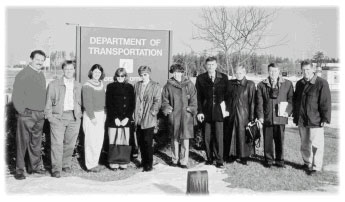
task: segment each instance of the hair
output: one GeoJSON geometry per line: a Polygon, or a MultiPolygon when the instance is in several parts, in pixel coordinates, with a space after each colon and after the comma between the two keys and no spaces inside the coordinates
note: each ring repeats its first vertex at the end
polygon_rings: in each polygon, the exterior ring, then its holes
{"type": "Polygon", "coordinates": [[[71,60],[65,60],[62,64],[61,68],[64,69],[65,66],[70,65],[72,64],[74,67],[75,70],[75,61],[71,60]]]}
{"type": "Polygon", "coordinates": [[[138,68],[138,72],[139,76],[142,72],[146,72],[151,73],[151,68],[148,66],[143,65],[138,68]]]}
{"type": "Polygon", "coordinates": [[[35,59],[34,58],[36,54],[42,55],[46,60],[46,54],[41,50],[35,50],[31,52],[30,57],[31,59],[35,59]]]}
{"type": "Polygon", "coordinates": [[[301,64],[301,69],[305,66],[309,65],[313,68],[312,62],[311,64],[310,62],[305,60],[306,61],[302,61],[301,64]]]}
{"type": "Polygon", "coordinates": [[[100,70],[102,74],[101,75],[100,79],[98,80],[103,80],[105,76],[104,71],[101,65],[97,64],[94,64],[91,68],[88,73],[88,76],[91,80],[92,78],[92,72],[96,69],[100,70]]]}
{"type": "Polygon", "coordinates": [[[241,70],[242,69],[246,71],[246,68],[243,66],[236,66],[234,69],[234,71],[241,70]]]}
{"type": "Polygon", "coordinates": [[[172,65],[171,64],[169,72],[172,73],[176,72],[174,71],[184,72],[185,70],[185,69],[181,64],[177,63],[172,65]]]}
{"type": "Polygon", "coordinates": [[[274,64],[276,63],[271,63],[268,65],[268,69],[269,71],[271,67],[276,68],[280,68],[274,64]]]}
{"type": "Polygon", "coordinates": [[[121,74],[125,75],[125,81],[123,81],[127,83],[128,81],[127,73],[125,68],[117,68],[117,70],[116,70],[113,78],[114,82],[118,82],[117,81],[116,77],[120,75],[121,74]]]}
{"type": "Polygon", "coordinates": [[[216,61],[217,63],[217,58],[213,56],[209,57],[208,57],[205,62],[206,63],[210,62],[211,61],[216,61]]]}

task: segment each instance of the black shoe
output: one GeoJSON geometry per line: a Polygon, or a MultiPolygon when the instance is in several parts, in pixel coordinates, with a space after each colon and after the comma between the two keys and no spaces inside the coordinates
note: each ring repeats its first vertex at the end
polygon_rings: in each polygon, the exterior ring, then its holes
{"type": "Polygon", "coordinates": [[[56,178],[60,178],[61,176],[59,171],[54,171],[56,172],[53,172],[51,176],[56,178]]]}
{"type": "Polygon", "coordinates": [[[277,167],[282,168],[286,168],[285,163],[283,162],[277,162],[276,165],[277,167]]]}
{"type": "Polygon", "coordinates": [[[270,162],[265,162],[264,167],[269,168],[273,167],[272,166],[272,163],[270,162]]]}
{"type": "Polygon", "coordinates": [[[149,172],[153,170],[153,167],[149,166],[150,167],[144,167],[143,172],[149,172]]]}
{"type": "Polygon", "coordinates": [[[216,163],[216,167],[219,168],[224,168],[224,164],[222,163],[216,163]]]}
{"type": "Polygon", "coordinates": [[[66,173],[71,173],[72,172],[70,167],[64,167],[66,168],[62,168],[62,171],[66,173]]]}
{"type": "Polygon", "coordinates": [[[209,160],[205,162],[205,165],[213,165],[213,161],[209,161],[209,160]]]}
{"type": "Polygon", "coordinates": [[[186,165],[180,165],[180,168],[187,169],[188,169],[188,166],[186,165]]]}
{"type": "Polygon", "coordinates": [[[171,163],[170,166],[173,167],[178,167],[178,165],[174,163],[171,163]]]}
{"type": "Polygon", "coordinates": [[[18,180],[22,180],[26,179],[25,175],[22,173],[16,173],[14,177],[16,177],[14,178],[18,180]]]}
{"type": "Polygon", "coordinates": [[[318,175],[316,174],[320,173],[320,171],[312,170],[308,170],[307,173],[307,175],[311,176],[318,175]]]}
{"type": "Polygon", "coordinates": [[[243,164],[241,165],[246,165],[247,167],[248,164],[246,159],[242,159],[237,163],[243,164]]]}

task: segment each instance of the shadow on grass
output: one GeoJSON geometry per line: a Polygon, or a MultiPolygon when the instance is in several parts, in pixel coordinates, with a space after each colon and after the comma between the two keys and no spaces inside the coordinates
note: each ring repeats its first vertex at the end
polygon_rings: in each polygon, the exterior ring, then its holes
{"type": "MultiPolygon", "coordinates": [[[[263,166],[265,166],[265,160],[264,156],[259,155],[255,154],[256,155],[252,155],[248,160],[248,161],[253,162],[255,162],[261,164],[263,166]]],[[[304,170],[303,166],[304,165],[300,164],[294,162],[288,161],[285,160],[284,162],[286,166],[290,166],[295,169],[302,170],[304,170]]]]}

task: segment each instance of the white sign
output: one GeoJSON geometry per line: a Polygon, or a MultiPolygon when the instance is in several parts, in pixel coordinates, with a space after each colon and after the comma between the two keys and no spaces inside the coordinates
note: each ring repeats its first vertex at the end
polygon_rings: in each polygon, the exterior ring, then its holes
{"type": "Polygon", "coordinates": [[[119,67],[121,68],[125,68],[127,73],[133,73],[133,59],[120,59],[119,62],[119,67]]]}

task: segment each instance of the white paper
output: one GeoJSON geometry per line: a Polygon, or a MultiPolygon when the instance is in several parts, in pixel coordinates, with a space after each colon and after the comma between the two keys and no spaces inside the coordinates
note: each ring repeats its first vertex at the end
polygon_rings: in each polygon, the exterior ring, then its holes
{"type": "Polygon", "coordinates": [[[280,102],[278,105],[278,116],[284,117],[288,117],[288,113],[287,111],[289,107],[291,107],[288,102],[280,102]]]}
{"type": "Polygon", "coordinates": [[[229,116],[229,112],[227,111],[226,110],[226,106],[224,101],[220,104],[223,116],[224,119],[226,117],[229,116]]]}

